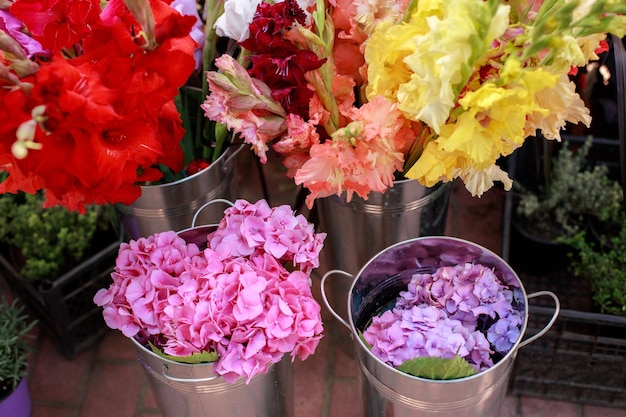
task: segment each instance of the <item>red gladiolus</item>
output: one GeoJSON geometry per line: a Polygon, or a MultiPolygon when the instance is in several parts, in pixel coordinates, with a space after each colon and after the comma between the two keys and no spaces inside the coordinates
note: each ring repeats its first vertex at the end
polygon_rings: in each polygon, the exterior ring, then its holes
{"type": "Polygon", "coordinates": [[[49,59],[39,62],[40,68],[34,75],[20,80],[22,88],[0,89],[0,167],[9,173],[8,179],[0,184],[0,193],[23,191],[31,193],[46,189],[46,208],[58,204],[83,213],[87,204],[132,203],[141,193],[139,183],[158,180],[163,176],[156,166],[163,164],[176,171],[183,170],[183,152],[180,144],[185,132],[173,99],[195,69],[194,50],[197,44],[189,35],[194,19],[180,14],[165,1],[151,0],[158,44],[153,50],[145,49],[135,36],[141,29],[121,0],[111,0],[111,8],[100,14],[99,2],[88,0],[16,0],[11,9],[36,35],[47,39],[47,48],[58,49],[80,44],[76,51],[78,56],[71,58],[54,51],[49,59]],[[17,140],[24,150],[30,147],[19,160],[12,150],[17,140]]]}
{"type": "Polygon", "coordinates": [[[98,22],[100,9],[98,0],[16,0],[9,9],[11,14],[25,23],[33,37],[39,41],[43,47],[55,51],[59,51],[64,48],[70,48],[90,34],[90,27],[98,22]]]}
{"type": "Polygon", "coordinates": [[[290,41],[283,39],[283,32],[289,29],[295,21],[300,24],[305,24],[305,14],[295,0],[289,0],[272,4],[264,2],[260,2],[253,20],[249,25],[250,33],[249,38],[241,43],[244,48],[257,53],[263,53],[279,55],[294,51],[298,49],[290,41]]]}
{"type": "MultiPolygon", "coordinates": [[[[47,205],[57,202],[82,212],[85,204],[115,201],[130,203],[139,195],[138,191],[129,190],[124,183],[133,187],[138,180],[137,166],[150,165],[161,156],[161,147],[156,128],[147,120],[124,116],[114,110],[113,104],[119,99],[120,91],[105,88],[92,73],[85,73],[70,64],[68,60],[56,56],[35,75],[29,105],[45,105],[45,120],[36,127],[33,133],[35,140],[42,145],[43,152],[31,151],[25,159],[11,158],[11,163],[5,167],[14,181],[3,187],[16,186],[21,189],[20,181],[34,181],[47,189],[47,205]]],[[[8,137],[12,143],[17,134],[14,130],[8,137]]],[[[2,187],[1,191],[17,192],[2,187]]]]}
{"type": "Polygon", "coordinates": [[[203,170],[204,169],[209,167],[209,165],[206,161],[202,160],[194,160],[189,163],[186,170],[188,175],[192,175],[197,173],[203,170]]]}
{"type": "Polygon", "coordinates": [[[295,23],[304,24],[305,18],[304,13],[295,0],[288,0],[279,3],[271,4],[263,2],[258,6],[256,14],[250,26],[250,37],[240,45],[252,52],[249,74],[254,78],[260,79],[271,88],[273,98],[281,103],[286,112],[299,115],[304,118],[308,117],[308,105],[313,93],[308,87],[305,74],[310,71],[318,69],[327,59],[319,59],[315,53],[311,51],[303,50],[284,37],[285,33],[295,23]]]}

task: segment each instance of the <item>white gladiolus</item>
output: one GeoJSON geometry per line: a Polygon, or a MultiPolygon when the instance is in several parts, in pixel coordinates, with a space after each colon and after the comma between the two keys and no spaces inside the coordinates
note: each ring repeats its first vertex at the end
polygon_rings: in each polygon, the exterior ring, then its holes
{"type": "Polygon", "coordinates": [[[252,21],[257,7],[263,0],[226,0],[224,4],[224,12],[217,20],[214,26],[217,34],[222,37],[227,37],[235,40],[239,42],[246,40],[249,36],[249,25],[252,21]]]}

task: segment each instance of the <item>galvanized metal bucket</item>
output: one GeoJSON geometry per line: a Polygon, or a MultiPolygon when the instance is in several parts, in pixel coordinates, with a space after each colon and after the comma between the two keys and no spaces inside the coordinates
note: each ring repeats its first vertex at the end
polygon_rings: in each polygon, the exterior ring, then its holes
{"type": "Polygon", "coordinates": [[[501,408],[518,349],[530,343],[545,334],[556,320],[560,310],[560,304],[556,295],[548,291],[542,291],[527,295],[518,276],[502,258],[482,246],[460,239],[440,236],[415,238],[390,246],[371,259],[355,277],[345,271],[337,270],[326,272],[321,281],[323,300],[330,312],[351,331],[357,364],[363,417],[413,417],[417,416],[464,417],[499,417],[501,408]],[[419,268],[435,269],[441,266],[458,264],[466,262],[478,263],[495,269],[509,285],[518,286],[523,296],[522,306],[524,318],[519,338],[508,353],[489,369],[469,377],[452,380],[433,380],[411,376],[395,369],[374,356],[359,336],[367,324],[374,310],[397,296],[400,289],[405,288],[408,282],[396,278],[404,275],[419,268]],[[528,300],[539,296],[549,296],[554,300],[555,310],[551,319],[540,332],[523,341],[528,319],[528,300]],[[347,300],[349,318],[347,322],[329,305],[325,289],[326,281],[332,274],[340,274],[351,278],[351,286],[347,300]]]}
{"type": "MultiPolygon", "coordinates": [[[[223,199],[234,200],[237,196],[236,154],[243,148],[241,146],[236,149],[230,148],[208,167],[193,175],[171,183],[157,185],[141,186],[142,194],[132,205],[116,205],[117,209],[120,213],[128,234],[131,239],[146,237],[155,233],[171,230],[177,231],[189,227],[194,215],[203,204],[214,199],[223,199]]],[[[208,219],[216,216],[219,212],[211,210],[204,211],[199,220],[203,223],[208,219]]]]}
{"type": "Polygon", "coordinates": [[[247,385],[244,377],[234,383],[228,383],[221,377],[213,374],[211,363],[201,364],[184,364],[168,360],[155,354],[135,340],[131,339],[139,360],[143,367],[155,398],[164,417],[294,417],[293,389],[292,384],[292,368],[289,354],[284,356],[281,361],[270,366],[267,373],[255,376],[247,385]]]}
{"type": "MultiPolygon", "coordinates": [[[[294,400],[292,378],[292,367],[290,355],[285,355],[281,361],[270,366],[268,372],[256,376],[247,384],[244,376],[234,383],[228,383],[220,376],[213,374],[213,363],[189,364],[179,363],[159,356],[133,338],[132,344],[143,367],[155,398],[164,417],[294,417],[294,400]]],[[[191,222],[191,227],[177,233],[189,243],[194,243],[202,249],[206,247],[207,235],[216,229],[216,224],[196,226],[196,222],[201,218],[201,214],[206,208],[218,209],[210,205],[221,203],[232,206],[233,202],[223,199],[216,199],[202,205],[195,214],[191,222]]]]}
{"type": "MultiPolygon", "coordinates": [[[[443,235],[445,232],[451,183],[441,183],[433,187],[425,187],[415,180],[394,181],[394,186],[381,193],[370,193],[367,200],[355,195],[348,204],[344,197],[333,196],[316,200],[320,231],[328,232],[321,255],[321,271],[338,269],[354,275],[369,260],[380,251],[393,244],[421,236],[443,235]]],[[[346,296],[349,290],[349,282],[345,280],[334,280],[328,284],[330,303],[343,319],[347,320],[347,311],[346,296]]],[[[349,354],[353,353],[350,332],[342,326],[333,326],[332,331],[341,348],[349,354]]]]}

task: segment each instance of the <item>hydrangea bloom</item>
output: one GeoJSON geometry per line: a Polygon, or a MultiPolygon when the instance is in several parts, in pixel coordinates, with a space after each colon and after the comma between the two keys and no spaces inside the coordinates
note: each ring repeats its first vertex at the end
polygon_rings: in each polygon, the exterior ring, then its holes
{"type": "Polygon", "coordinates": [[[121,244],[110,288],[98,290],[94,298],[96,305],[104,307],[103,314],[108,326],[144,343],[150,342],[168,355],[183,357],[202,352],[216,352],[218,356],[213,371],[231,383],[243,375],[250,381],[255,375],[266,372],[271,364],[280,361],[286,352],[303,360],[313,353],[322,336],[321,308],[311,294],[309,273],[319,265],[319,254],[326,234],[316,234],[302,215],[295,216],[288,205],[271,209],[264,199],[254,204],[239,199],[226,213],[216,230],[207,236],[207,247],[202,251],[196,244],[187,242],[172,230],[121,244]]]}
{"type": "Polygon", "coordinates": [[[433,273],[420,273],[413,275],[405,291],[400,292],[392,309],[372,318],[372,322],[363,333],[364,340],[372,346],[372,353],[391,366],[397,367],[406,361],[418,357],[437,357],[449,360],[458,354],[478,371],[486,370],[495,364],[494,359],[506,355],[519,339],[523,317],[516,302],[519,298],[519,288],[507,286],[500,281],[492,269],[478,264],[465,263],[460,265],[441,267],[433,273]]]}

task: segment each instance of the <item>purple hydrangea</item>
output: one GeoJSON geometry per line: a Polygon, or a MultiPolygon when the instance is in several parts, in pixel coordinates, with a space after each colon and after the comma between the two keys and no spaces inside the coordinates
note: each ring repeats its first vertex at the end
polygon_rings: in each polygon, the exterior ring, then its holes
{"type": "Polygon", "coordinates": [[[363,333],[364,340],[371,345],[372,353],[390,366],[397,367],[408,360],[420,357],[435,357],[450,359],[458,354],[478,371],[483,371],[494,365],[494,357],[498,354],[503,356],[510,351],[521,335],[522,313],[515,307],[516,291],[501,282],[492,269],[479,264],[466,263],[459,265],[441,267],[431,274],[421,273],[413,275],[405,291],[400,292],[392,309],[372,318],[371,323],[363,333]]]}

